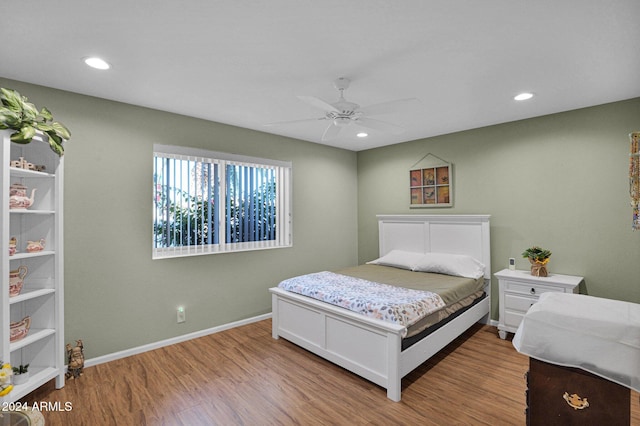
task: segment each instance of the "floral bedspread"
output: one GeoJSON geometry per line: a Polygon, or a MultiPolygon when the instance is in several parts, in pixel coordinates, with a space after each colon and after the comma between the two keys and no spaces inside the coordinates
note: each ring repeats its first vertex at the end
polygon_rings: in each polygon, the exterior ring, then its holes
{"type": "Polygon", "coordinates": [[[278,287],[296,293],[310,297],[374,318],[408,327],[424,317],[444,307],[445,303],[440,296],[432,292],[409,289],[379,283],[326,271],[291,278],[281,282],[278,287]]]}

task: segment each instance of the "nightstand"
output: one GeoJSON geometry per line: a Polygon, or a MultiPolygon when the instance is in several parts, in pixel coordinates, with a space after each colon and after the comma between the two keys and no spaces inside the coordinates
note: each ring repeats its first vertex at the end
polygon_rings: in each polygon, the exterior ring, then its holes
{"type": "Polygon", "coordinates": [[[508,331],[514,333],[520,324],[524,315],[531,306],[538,301],[539,295],[546,292],[578,293],[578,285],[583,281],[583,277],[555,274],[551,274],[547,277],[540,277],[532,276],[530,271],[504,269],[494,274],[498,278],[499,286],[499,321],[498,328],[500,338],[505,339],[508,331]]]}

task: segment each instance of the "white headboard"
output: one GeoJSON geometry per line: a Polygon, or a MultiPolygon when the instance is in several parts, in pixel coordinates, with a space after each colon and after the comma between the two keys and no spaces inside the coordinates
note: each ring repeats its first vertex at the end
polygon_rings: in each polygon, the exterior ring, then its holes
{"type": "Polygon", "coordinates": [[[469,255],[481,261],[485,266],[485,279],[491,279],[490,237],[490,215],[378,215],[379,231],[379,255],[382,256],[395,249],[421,253],[427,253],[432,252],[469,255]]]}

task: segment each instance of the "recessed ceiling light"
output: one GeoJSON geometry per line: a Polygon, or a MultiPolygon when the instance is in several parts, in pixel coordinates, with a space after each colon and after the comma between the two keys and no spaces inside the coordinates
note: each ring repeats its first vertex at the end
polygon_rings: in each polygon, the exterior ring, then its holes
{"type": "Polygon", "coordinates": [[[96,69],[102,70],[106,70],[110,68],[110,64],[103,60],[103,59],[96,57],[89,57],[84,59],[84,62],[89,66],[96,69]]]}
{"type": "Polygon", "coordinates": [[[533,93],[524,92],[519,94],[514,97],[514,100],[520,101],[525,100],[531,99],[534,96],[533,93]]]}
{"type": "Polygon", "coordinates": [[[363,138],[368,136],[368,133],[364,132],[358,132],[356,136],[360,138],[363,138]]]}

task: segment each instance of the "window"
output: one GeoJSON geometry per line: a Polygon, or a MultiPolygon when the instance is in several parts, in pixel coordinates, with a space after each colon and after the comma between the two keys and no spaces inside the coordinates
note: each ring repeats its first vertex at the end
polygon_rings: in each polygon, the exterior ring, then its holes
{"type": "Polygon", "coordinates": [[[283,247],[291,246],[291,163],[167,145],[154,145],[154,164],[153,255],[153,259],[283,247]]]}

